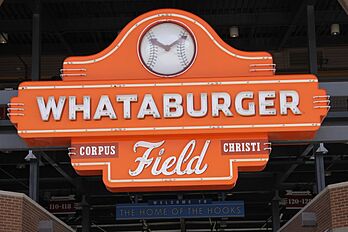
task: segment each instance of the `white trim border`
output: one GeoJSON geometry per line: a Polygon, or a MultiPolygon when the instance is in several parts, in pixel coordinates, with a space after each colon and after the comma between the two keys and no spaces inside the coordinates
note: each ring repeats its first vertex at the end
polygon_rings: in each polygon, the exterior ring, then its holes
{"type": "Polygon", "coordinates": [[[271,127],[273,128],[296,127],[320,127],[322,123],[295,123],[291,124],[266,124],[234,125],[230,125],[208,126],[190,126],[158,127],[140,127],[118,128],[101,128],[79,129],[67,129],[45,130],[18,130],[18,134],[27,134],[48,133],[76,133],[85,132],[83,133],[90,132],[113,132],[136,131],[154,131],[189,130],[215,129],[235,129],[258,128],[267,128],[271,127]]]}
{"type": "Polygon", "coordinates": [[[289,79],[285,80],[256,80],[234,81],[219,81],[213,82],[215,81],[203,82],[179,82],[157,83],[150,83],[128,84],[117,84],[83,85],[65,85],[59,86],[61,85],[55,86],[21,86],[17,89],[21,90],[56,89],[84,89],[89,88],[87,89],[102,88],[127,88],[150,87],[167,87],[190,86],[199,86],[222,85],[234,85],[257,84],[281,84],[304,83],[316,83],[319,81],[315,79],[302,79],[294,80],[289,79]]]}
{"type": "Polygon", "coordinates": [[[211,177],[205,177],[183,178],[156,178],[138,179],[134,178],[130,179],[112,179],[111,176],[111,163],[109,162],[102,162],[80,163],[71,163],[73,167],[84,166],[98,166],[98,165],[102,166],[106,165],[108,170],[107,174],[107,178],[110,183],[138,183],[159,182],[174,182],[183,181],[181,182],[190,181],[218,181],[231,180],[233,177],[233,163],[244,162],[268,162],[269,158],[254,158],[246,159],[248,158],[244,159],[230,159],[230,172],[229,176],[211,177]]]}

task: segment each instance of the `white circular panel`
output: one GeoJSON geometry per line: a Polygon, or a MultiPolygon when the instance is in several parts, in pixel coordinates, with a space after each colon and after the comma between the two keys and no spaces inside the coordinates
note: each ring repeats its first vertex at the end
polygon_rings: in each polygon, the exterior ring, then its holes
{"type": "Polygon", "coordinates": [[[178,75],[191,66],[195,58],[196,52],[196,47],[195,40],[192,33],[189,30],[177,23],[171,22],[162,22],[150,27],[141,38],[139,46],[140,57],[143,64],[149,71],[155,74],[168,77],[178,75]]]}

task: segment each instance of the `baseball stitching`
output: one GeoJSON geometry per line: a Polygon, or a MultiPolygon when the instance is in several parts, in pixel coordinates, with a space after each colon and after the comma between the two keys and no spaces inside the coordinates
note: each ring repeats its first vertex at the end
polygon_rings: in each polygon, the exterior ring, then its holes
{"type": "MultiPolygon", "coordinates": [[[[189,62],[186,55],[185,42],[185,41],[178,43],[177,46],[177,52],[180,63],[183,68],[187,67],[189,64],[189,62]]],[[[182,38],[183,37],[187,35],[188,34],[184,31],[181,31],[179,36],[182,38]]]]}
{"type": "Polygon", "coordinates": [[[155,65],[157,60],[158,48],[158,47],[153,45],[151,41],[151,39],[154,39],[155,37],[154,33],[151,31],[149,31],[146,36],[149,44],[150,46],[150,50],[149,57],[146,63],[147,67],[151,69],[153,69],[155,65]]]}

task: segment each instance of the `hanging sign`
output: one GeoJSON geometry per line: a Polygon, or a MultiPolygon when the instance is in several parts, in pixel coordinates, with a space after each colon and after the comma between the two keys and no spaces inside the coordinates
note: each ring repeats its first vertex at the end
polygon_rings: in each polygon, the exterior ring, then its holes
{"type": "Polygon", "coordinates": [[[286,209],[301,209],[313,199],[313,196],[311,192],[307,191],[295,191],[287,190],[286,192],[285,199],[284,197],[286,209]]]}
{"type": "Polygon", "coordinates": [[[245,217],[244,201],[212,201],[208,203],[201,204],[197,203],[190,203],[186,200],[184,203],[162,204],[163,205],[155,204],[142,203],[132,204],[116,204],[116,220],[124,220],[147,219],[159,219],[182,218],[203,218],[226,217],[245,217]]]}
{"type": "Polygon", "coordinates": [[[48,209],[51,213],[56,214],[74,214],[76,211],[76,206],[75,208],[76,202],[72,200],[70,201],[50,201],[48,207],[48,209]]]}
{"type": "Polygon", "coordinates": [[[49,211],[54,214],[72,214],[76,213],[77,208],[77,204],[74,196],[72,195],[68,195],[70,196],[65,196],[53,197],[49,200],[47,208],[48,210],[49,211]]]}
{"type": "Polygon", "coordinates": [[[313,138],[327,113],[329,101],[325,90],[319,89],[317,78],[313,75],[275,75],[275,65],[270,54],[266,52],[246,52],[237,50],[224,43],[207,23],[193,14],[179,10],[164,9],[146,13],[135,19],[126,26],[111,45],[99,53],[88,56],[69,57],[64,61],[61,73],[62,81],[22,82],[19,87],[18,97],[14,97],[9,104],[9,115],[19,134],[30,146],[68,146],[73,167],[80,175],[102,175],[106,187],[111,191],[161,191],[215,189],[230,189],[235,185],[239,171],[261,171],[267,163],[271,147],[270,140],[307,140],[313,138]]]}

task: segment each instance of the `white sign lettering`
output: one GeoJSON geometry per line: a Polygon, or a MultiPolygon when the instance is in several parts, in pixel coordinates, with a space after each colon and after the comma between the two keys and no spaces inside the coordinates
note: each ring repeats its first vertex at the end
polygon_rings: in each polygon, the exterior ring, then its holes
{"type": "Polygon", "coordinates": [[[146,149],[142,156],[135,159],[135,162],[138,162],[138,167],[134,170],[129,170],[129,175],[133,176],[137,176],[141,174],[146,168],[151,168],[151,174],[155,176],[162,174],[168,176],[175,174],[180,175],[189,175],[194,173],[198,175],[204,173],[208,167],[208,163],[203,165],[203,161],[210,143],[210,140],[207,140],[204,145],[200,154],[192,157],[196,144],[196,140],[190,140],[184,148],[181,153],[178,157],[174,155],[167,158],[165,160],[162,164],[160,164],[162,157],[165,153],[165,148],[161,148],[165,141],[155,143],[143,141],[140,141],[135,144],[133,148],[135,153],[139,148],[144,148],[146,149]],[[156,158],[150,156],[154,154],[154,152],[151,152],[157,148],[160,148],[158,153],[156,158]],[[186,163],[186,169],[185,166],[186,163]]]}
{"type": "Polygon", "coordinates": [[[80,146],[78,154],[81,156],[96,156],[107,155],[105,156],[111,155],[115,155],[116,153],[116,146],[80,146]]]}
{"type": "MultiPolygon", "coordinates": [[[[271,116],[279,114],[286,116],[289,110],[296,115],[302,114],[299,108],[300,100],[298,92],[294,90],[286,90],[282,91],[262,91],[256,92],[250,91],[238,92],[232,102],[232,96],[226,92],[213,92],[209,95],[208,93],[202,93],[198,96],[194,96],[200,104],[194,104],[194,97],[193,93],[187,93],[185,99],[181,94],[175,93],[167,94],[163,94],[163,106],[159,107],[152,94],[145,94],[139,107],[138,98],[138,94],[126,95],[117,95],[113,101],[110,96],[102,95],[98,101],[97,107],[93,111],[93,120],[99,120],[103,117],[108,117],[112,120],[117,120],[117,113],[114,107],[118,104],[123,105],[123,119],[132,119],[131,108],[139,110],[136,113],[138,119],[144,119],[145,117],[162,118],[178,118],[186,114],[192,117],[204,117],[209,114],[213,117],[234,117],[236,114],[242,116],[265,115],[271,116]],[[276,102],[278,98],[279,106],[276,107],[276,102]],[[258,106],[258,112],[255,110],[258,106]]],[[[44,97],[38,96],[37,101],[42,121],[48,121],[52,113],[54,121],[59,121],[62,117],[67,97],[68,103],[69,120],[76,120],[76,116],[77,112],[82,112],[84,120],[90,120],[92,111],[91,102],[91,96],[81,96],[78,100],[76,96],[60,96],[57,101],[54,96],[49,96],[46,104],[44,97]],[[83,102],[82,104],[77,104],[76,101],[83,102]]]]}
{"type": "Polygon", "coordinates": [[[54,120],[60,120],[61,118],[63,108],[65,103],[66,97],[64,96],[60,96],[58,102],[58,107],[53,96],[49,96],[48,99],[46,106],[43,97],[37,97],[37,101],[39,108],[42,120],[44,121],[48,121],[49,120],[49,116],[52,110],[54,120]]]}
{"type": "Polygon", "coordinates": [[[248,152],[252,151],[253,152],[257,151],[261,151],[260,146],[260,142],[234,142],[232,143],[224,143],[223,146],[223,151],[227,153],[240,152],[248,152]]]}

